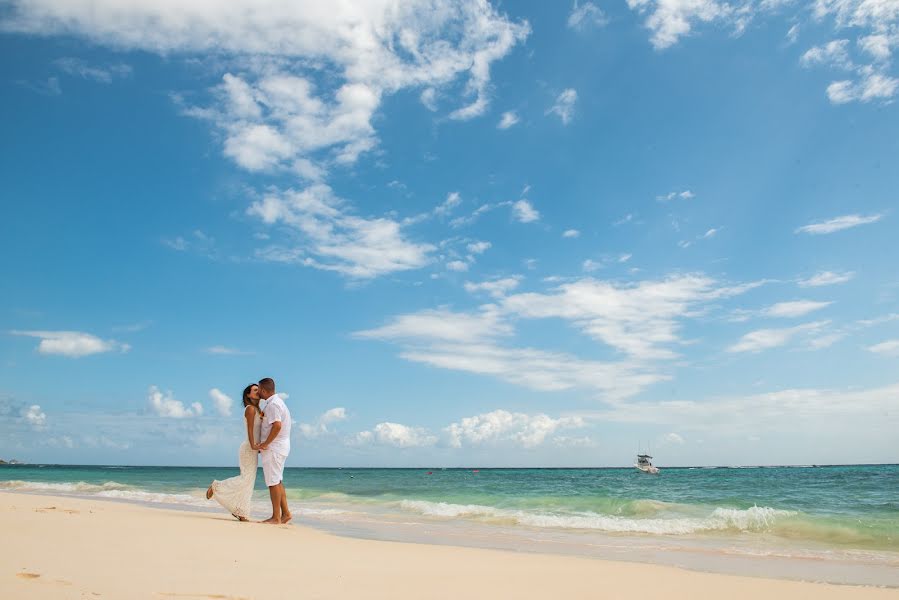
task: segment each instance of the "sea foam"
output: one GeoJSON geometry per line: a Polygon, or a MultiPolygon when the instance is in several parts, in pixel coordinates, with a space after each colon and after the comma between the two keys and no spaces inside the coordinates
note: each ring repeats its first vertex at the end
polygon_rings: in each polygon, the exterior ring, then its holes
{"type": "Polygon", "coordinates": [[[709,531],[735,530],[740,531],[765,531],[770,529],[778,518],[792,516],[796,512],[764,507],[753,507],[746,509],[715,508],[707,517],[637,518],[629,518],[588,512],[567,514],[534,512],[479,505],[468,505],[412,500],[404,500],[399,503],[401,509],[429,516],[447,518],[468,518],[542,528],[594,530],[616,533],[638,533],[672,535],[681,535],[709,531]]]}
{"type": "Polygon", "coordinates": [[[132,486],[112,481],[101,484],[93,484],[81,481],[77,482],[42,482],[15,480],[0,481],[0,490],[22,491],[35,492],[50,492],[80,494],[93,494],[106,491],[131,489],[132,486]]]}

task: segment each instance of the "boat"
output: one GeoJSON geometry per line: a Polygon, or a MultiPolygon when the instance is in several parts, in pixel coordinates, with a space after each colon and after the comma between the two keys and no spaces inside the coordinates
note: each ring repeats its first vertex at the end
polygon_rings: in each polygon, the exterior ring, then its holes
{"type": "Polygon", "coordinates": [[[637,454],[637,461],[634,466],[638,470],[644,473],[656,475],[660,473],[660,469],[652,465],[651,460],[653,457],[646,454],[637,454]]]}

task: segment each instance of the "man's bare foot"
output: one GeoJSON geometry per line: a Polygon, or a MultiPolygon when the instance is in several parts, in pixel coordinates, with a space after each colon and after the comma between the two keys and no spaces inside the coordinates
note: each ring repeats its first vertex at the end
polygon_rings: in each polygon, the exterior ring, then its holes
{"type": "Polygon", "coordinates": [[[289,522],[292,518],[292,514],[288,514],[284,516],[283,515],[280,522],[281,524],[285,524],[289,522]]]}
{"type": "Polygon", "coordinates": [[[206,496],[207,500],[211,499],[213,496],[213,488],[211,484],[206,491],[206,496]]]}
{"type": "Polygon", "coordinates": [[[260,522],[266,524],[280,524],[281,521],[278,519],[276,519],[273,517],[270,518],[260,522]]]}

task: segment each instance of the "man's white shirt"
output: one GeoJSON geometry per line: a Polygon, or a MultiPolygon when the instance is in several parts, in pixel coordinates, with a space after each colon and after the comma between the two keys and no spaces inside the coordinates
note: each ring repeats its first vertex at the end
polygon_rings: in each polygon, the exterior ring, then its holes
{"type": "Polygon", "coordinates": [[[268,449],[283,456],[288,456],[290,449],[290,443],[291,421],[290,412],[286,405],[277,393],[267,400],[263,410],[264,414],[261,427],[261,442],[264,442],[268,437],[271,431],[273,423],[277,421],[281,422],[281,429],[278,435],[270,444],[268,449]]]}

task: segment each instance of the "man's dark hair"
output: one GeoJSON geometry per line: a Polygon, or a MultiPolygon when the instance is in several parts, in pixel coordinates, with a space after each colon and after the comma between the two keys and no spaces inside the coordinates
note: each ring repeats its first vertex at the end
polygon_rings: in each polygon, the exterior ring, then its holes
{"type": "Polygon", "coordinates": [[[275,381],[271,378],[264,378],[258,381],[258,385],[266,391],[269,392],[275,392],[275,381]]]}

